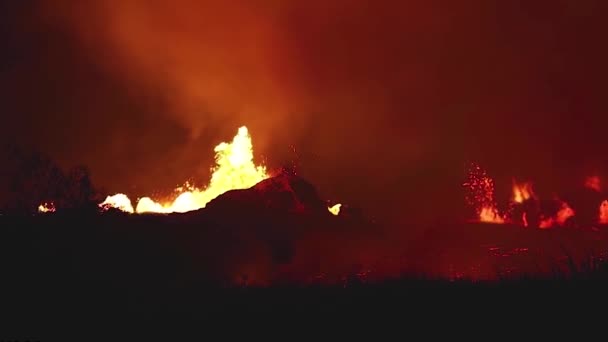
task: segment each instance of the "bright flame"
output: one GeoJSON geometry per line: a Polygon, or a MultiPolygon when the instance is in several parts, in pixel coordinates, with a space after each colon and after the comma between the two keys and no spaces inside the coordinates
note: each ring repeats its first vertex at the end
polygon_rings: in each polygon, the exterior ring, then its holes
{"type": "Polygon", "coordinates": [[[608,224],[608,200],[604,200],[601,204],[599,210],[599,223],[604,224],[608,224]]]}
{"type": "Polygon", "coordinates": [[[98,206],[103,209],[115,208],[125,212],[132,213],[134,212],[133,207],[129,198],[124,194],[119,193],[111,196],[107,196],[104,202],[103,202],[98,206]]]}
{"type": "Polygon", "coordinates": [[[597,176],[589,176],[591,177],[587,177],[585,181],[585,187],[596,191],[599,192],[601,191],[601,187],[600,178],[597,176]]]}
{"type": "Polygon", "coordinates": [[[330,207],[328,207],[329,212],[336,216],[339,215],[342,204],[335,204],[334,206],[330,207]]]}
{"type": "Polygon", "coordinates": [[[49,203],[45,202],[45,203],[39,205],[38,208],[38,212],[42,213],[46,213],[55,212],[56,210],[54,203],[50,202],[49,203]]]}
{"type": "Polygon", "coordinates": [[[522,203],[527,200],[534,196],[531,183],[527,182],[520,184],[519,184],[514,181],[513,182],[513,202],[518,203],[522,203]]]}
{"type": "MultiPolygon", "coordinates": [[[[193,188],[186,185],[187,191],[182,188],[177,189],[178,196],[173,202],[165,203],[156,202],[149,197],[143,197],[138,202],[135,212],[140,213],[151,212],[162,213],[185,212],[204,208],[210,201],[229,190],[248,188],[269,177],[264,166],[256,166],[253,161],[253,147],[251,138],[246,127],[242,126],[238,130],[237,134],[230,143],[222,142],[214,148],[216,165],[212,170],[212,175],[208,186],[203,189],[193,188]]],[[[117,207],[122,210],[133,212],[132,207],[117,207]]]]}

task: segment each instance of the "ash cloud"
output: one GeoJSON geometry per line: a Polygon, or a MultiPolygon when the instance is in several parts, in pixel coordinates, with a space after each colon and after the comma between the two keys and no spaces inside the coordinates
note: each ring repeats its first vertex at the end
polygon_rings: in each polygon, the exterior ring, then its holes
{"type": "Polygon", "coordinates": [[[111,190],[144,193],[170,187],[192,176],[205,180],[212,162],[212,148],[217,142],[229,139],[241,124],[250,127],[257,155],[265,155],[271,167],[294,157],[289,146],[296,146],[302,172],[327,196],[360,205],[374,213],[399,212],[402,206],[418,206],[417,212],[436,217],[438,197],[445,203],[461,203],[460,180],[464,161],[476,160],[498,177],[516,174],[535,176],[569,173],[581,165],[606,168],[601,155],[607,146],[601,137],[607,108],[601,89],[606,73],[606,49],[601,43],[603,20],[598,1],[487,2],[474,0],[456,3],[445,1],[273,1],[114,1],[29,1],[9,6],[6,25],[12,63],[2,73],[2,91],[7,97],[7,135],[40,148],[64,164],[87,163],[95,180],[111,190]]]}

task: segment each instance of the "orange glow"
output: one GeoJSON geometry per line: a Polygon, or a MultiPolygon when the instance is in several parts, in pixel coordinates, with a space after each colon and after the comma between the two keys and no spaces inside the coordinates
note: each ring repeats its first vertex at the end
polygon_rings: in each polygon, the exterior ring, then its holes
{"type": "Polygon", "coordinates": [[[540,221],[539,228],[543,229],[547,229],[556,226],[563,226],[569,218],[574,216],[575,214],[574,210],[565,202],[562,201],[560,208],[554,217],[550,217],[544,218],[540,221]]]}
{"type": "Polygon", "coordinates": [[[599,210],[599,223],[604,224],[608,224],[608,200],[604,200],[601,204],[599,210]]]}
{"type": "Polygon", "coordinates": [[[44,203],[39,205],[38,208],[38,212],[43,213],[48,213],[55,212],[56,210],[54,203],[50,202],[46,202],[44,203]]]}
{"type": "Polygon", "coordinates": [[[544,218],[540,221],[539,226],[540,229],[548,229],[553,227],[555,223],[555,219],[552,217],[547,217],[549,218],[544,218]]]}
{"type": "Polygon", "coordinates": [[[467,202],[475,208],[480,222],[499,223],[504,223],[505,221],[504,217],[498,211],[494,197],[494,182],[492,178],[487,175],[486,171],[476,164],[473,164],[468,173],[468,181],[462,185],[468,188],[467,202]]]}
{"type": "Polygon", "coordinates": [[[479,218],[481,222],[494,223],[504,223],[505,221],[503,217],[498,213],[496,208],[492,207],[484,207],[480,209],[479,218]]]}
{"type": "Polygon", "coordinates": [[[585,181],[585,187],[596,191],[599,192],[601,191],[601,187],[600,178],[597,176],[589,176],[591,177],[587,177],[585,181]]]}
{"type": "Polygon", "coordinates": [[[334,206],[330,207],[328,207],[329,212],[336,216],[339,215],[342,204],[335,204],[334,206]]]}
{"type": "Polygon", "coordinates": [[[556,223],[561,226],[564,225],[569,218],[574,216],[575,214],[574,210],[565,202],[562,202],[559,210],[557,214],[556,215],[556,223]]]}
{"type": "MultiPolygon", "coordinates": [[[[208,185],[203,189],[195,188],[187,184],[183,187],[176,189],[177,197],[171,202],[162,202],[156,201],[149,197],[144,197],[139,200],[135,209],[135,213],[145,213],[149,212],[162,213],[186,212],[203,208],[213,199],[229,190],[249,188],[268,177],[265,166],[255,166],[253,159],[253,147],[251,138],[246,127],[242,125],[239,129],[237,134],[230,143],[222,142],[214,148],[216,165],[212,170],[212,175],[208,185]]],[[[100,206],[113,207],[128,212],[134,212],[131,202],[123,193],[108,197],[100,206]]]]}
{"type": "Polygon", "coordinates": [[[111,196],[107,196],[104,202],[98,205],[100,208],[105,209],[113,208],[118,209],[125,212],[132,213],[134,212],[133,207],[129,198],[124,194],[119,193],[111,196]]]}
{"type": "Polygon", "coordinates": [[[523,203],[524,201],[529,199],[534,196],[531,183],[527,182],[519,184],[514,181],[513,182],[513,202],[518,203],[523,203]]]}

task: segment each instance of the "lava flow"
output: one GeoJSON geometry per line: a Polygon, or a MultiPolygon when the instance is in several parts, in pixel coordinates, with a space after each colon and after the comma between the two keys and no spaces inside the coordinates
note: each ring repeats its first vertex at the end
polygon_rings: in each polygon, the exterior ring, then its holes
{"type": "Polygon", "coordinates": [[[237,134],[230,143],[222,142],[214,148],[216,165],[212,170],[212,175],[208,185],[203,189],[193,187],[187,184],[183,187],[176,189],[178,195],[173,201],[164,203],[154,200],[149,197],[144,197],[139,200],[134,210],[130,200],[125,194],[118,194],[109,196],[99,206],[103,208],[115,208],[127,212],[148,213],[146,212],[161,213],[185,212],[203,208],[213,199],[229,190],[248,188],[269,177],[265,166],[256,166],[253,160],[253,147],[251,138],[246,127],[242,126],[238,130],[237,134]]]}

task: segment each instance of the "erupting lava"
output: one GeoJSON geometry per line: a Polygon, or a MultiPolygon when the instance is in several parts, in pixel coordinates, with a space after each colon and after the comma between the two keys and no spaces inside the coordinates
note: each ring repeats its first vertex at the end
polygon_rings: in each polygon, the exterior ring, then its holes
{"type": "Polygon", "coordinates": [[[563,226],[569,218],[575,216],[574,210],[565,202],[561,201],[560,207],[557,213],[554,217],[549,217],[542,219],[539,225],[539,228],[544,229],[550,228],[556,225],[563,226]]]}
{"type": "Polygon", "coordinates": [[[468,180],[463,185],[469,189],[469,192],[467,198],[468,203],[472,205],[476,208],[478,216],[481,222],[500,223],[504,223],[504,218],[499,214],[494,197],[494,182],[479,165],[473,164],[468,174],[468,180]]]}
{"type": "Polygon", "coordinates": [[[162,213],[185,212],[203,208],[212,200],[218,196],[230,190],[248,188],[269,177],[264,166],[256,166],[253,161],[253,145],[247,128],[244,126],[239,128],[238,132],[231,143],[222,142],[214,148],[216,165],[212,170],[212,175],[208,186],[203,189],[195,188],[188,185],[178,189],[178,196],[171,202],[163,203],[157,202],[148,197],[140,198],[134,211],[130,199],[125,194],[117,194],[109,197],[99,206],[106,209],[112,207],[127,212],[145,213],[149,212],[162,213]]]}
{"type": "Polygon", "coordinates": [[[54,203],[50,202],[46,202],[44,203],[39,205],[38,208],[38,212],[43,213],[55,212],[56,210],[54,203]]]}
{"type": "MultiPolygon", "coordinates": [[[[513,180],[512,195],[508,208],[504,214],[499,213],[494,196],[494,182],[481,167],[474,163],[468,174],[468,181],[463,184],[469,191],[466,199],[469,204],[475,208],[480,222],[499,223],[518,223],[526,227],[533,221],[535,227],[545,229],[557,226],[564,226],[571,217],[575,216],[575,212],[568,203],[556,198],[552,201],[559,206],[554,213],[546,213],[536,212],[534,208],[539,208],[540,202],[533,190],[531,182],[518,183],[513,180]]],[[[599,209],[598,223],[608,223],[608,201],[604,201],[599,209]]],[[[599,177],[589,177],[584,185],[599,192],[599,177]]]]}
{"type": "Polygon", "coordinates": [[[518,203],[522,203],[527,200],[534,196],[531,183],[527,182],[520,184],[516,183],[514,179],[513,182],[513,202],[518,203]]]}
{"type": "Polygon", "coordinates": [[[116,195],[108,196],[105,201],[98,205],[103,209],[114,208],[127,212],[133,213],[134,211],[130,199],[124,194],[114,194],[116,195]]]}

